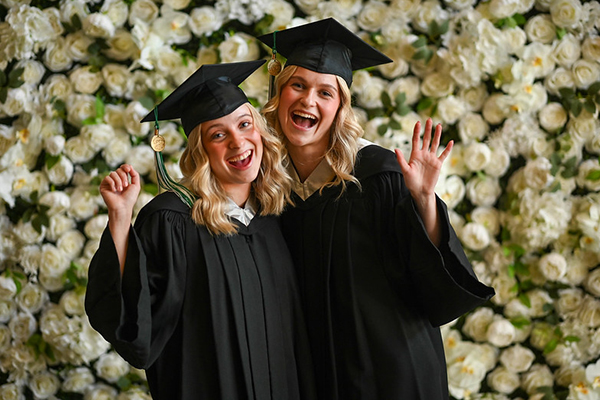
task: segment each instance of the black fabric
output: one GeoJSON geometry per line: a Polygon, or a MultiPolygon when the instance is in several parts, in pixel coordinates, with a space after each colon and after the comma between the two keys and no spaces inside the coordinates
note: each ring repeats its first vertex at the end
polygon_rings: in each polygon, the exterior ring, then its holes
{"type": "Polygon", "coordinates": [[[305,201],[294,195],[295,207],[287,210],[282,217],[283,231],[297,266],[314,362],[319,398],[331,400],[365,400],[369,399],[434,400],[448,398],[446,366],[439,327],[489,299],[495,292],[478,281],[447,218],[447,211],[442,201],[437,199],[444,229],[444,243],[439,251],[430,241],[404,182],[399,166],[392,152],[377,146],[367,146],[360,151],[355,173],[361,184],[362,190],[352,183],[340,198],[340,187],[332,187],[315,193],[305,201]]]}
{"type": "MultiPolygon", "coordinates": [[[[267,61],[264,60],[221,64],[207,64],[202,66],[197,70],[156,107],[158,120],[170,120],[180,118],[187,137],[195,127],[203,122],[219,118],[229,114],[248,101],[246,95],[238,86],[257,69],[267,61]]],[[[155,121],[154,109],[143,118],[140,122],[150,122],[155,121]]]]}
{"type": "Polygon", "coordinates": [[[194,224],[185,205],[171,192],[158,196],[142,209],[130,233],[125,269],[121,280],[117,254],[108,229],[104,232],[100,246],[91,263],[85,305],[92,326],[102,334],[125,359],[135,367],[146,369],[149,386],[154,400],[240,399],[301,400],[315,398],[312,366],[294,270],[277,219],[257,215],[248,227],[241,225],[237,235],[212,237],[205,228],[194,224]]]}

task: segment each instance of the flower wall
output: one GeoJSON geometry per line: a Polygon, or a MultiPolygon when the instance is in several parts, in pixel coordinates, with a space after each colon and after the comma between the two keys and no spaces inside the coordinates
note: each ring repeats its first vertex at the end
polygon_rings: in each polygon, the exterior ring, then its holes
{"type": "MultiPolygon", "coordinates": [[[[145,179],[136,212],[157,192],[152,153],[148,143],[152,125],[138,120],[202,64],[269,58],[269,52],[253,38],[260,34],[332,15],[393,59],[394,63],[355,73],[352,89],[356,108],[368,140],[409,153],[413,123],[430,117],[444,126],[444,142],[455,140],[455,148],[446,163],[436,191],[448,205],[452,222],[480,279],[495,288],[498,294],[487,304],[443,328],[451,396],[457,399],[600,399],[600,121],[600,2],[573,0],[394,0],[390,1],[334,0],[215,0],[104,0],[0,0],[0,331],[0,399],[149,399],[143,372],[129,367],[90,326],[83,308],[87,269],[108,218],[97,187],[104,174],[124,163],[132,163],[145,179]]],[[[175,122],[160,123],[166,141],[165,158],[171,176],[181,177],[177,163],[186,139],[175,122]]],[[[262,69],[242,85],[258,108],[266,102],[268,74],[262,69]]]]}

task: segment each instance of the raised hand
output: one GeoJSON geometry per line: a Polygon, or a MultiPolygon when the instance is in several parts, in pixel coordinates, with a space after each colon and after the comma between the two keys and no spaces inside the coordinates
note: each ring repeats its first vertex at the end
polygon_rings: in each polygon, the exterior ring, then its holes
{"type": "Polygon", "coordinates": [[[134,206],[137,200],[140,190],[140,179],[139,175],[131,165],[124,164],[116,170],[112,172],[103,179],[100,185],[100,193],[109,211],[109,218],[113,214],[124,217],[132,215],[134,206]]]}
{"type": "Polygon", "coordinates": [[[439,148],[442,129],[440,123],[436,126],[433,138],[431,134],[432,126],[432,119],[427,119],[425,127],[422,146],[419,148],[419,139],[421,128],[421,121],[415,124],[412,140],[412,149],[408,163],[400,151],[396,149],[396,155],[404,176],[406,185],[415,201],[419,202],[422,199],[431,197],[435,194],[434,189],[437,183],[442,165],[444,161],[450,153],[453,146],[453,141],[450,141],[442,153],[438,157],[437,153],[439,148]]]}

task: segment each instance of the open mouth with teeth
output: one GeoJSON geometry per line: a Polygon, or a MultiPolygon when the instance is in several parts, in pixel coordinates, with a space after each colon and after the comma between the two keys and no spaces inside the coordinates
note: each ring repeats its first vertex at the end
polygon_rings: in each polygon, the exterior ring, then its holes
{"type": "Polygon", "coordinates": [[[252,150],[248,150],[237,156],[231,158],[227,160],[228,163],[235,168],[242,169],[243,169],[249,166],[252,160],[253,152],[252,150]]]}
{"type": "Polygon", "coordinates": [[[294,111],[292,115],[292,117],[294,124],[300,127],[305,128],[310,128],[314,126],[318,121],[318,119],[313,115],[306,113],[305,113],[298,111],[294,111]]]}

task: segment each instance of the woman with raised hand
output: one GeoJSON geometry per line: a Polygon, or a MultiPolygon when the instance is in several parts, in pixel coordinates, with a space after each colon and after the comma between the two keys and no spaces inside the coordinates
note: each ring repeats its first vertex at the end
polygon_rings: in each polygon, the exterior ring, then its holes
{"type": "Polygon", "coordinates": [[[282,228],[297,268],[315,369],[319,398],[330,400],[374,399],[435,400],[448,398],[446,365],[439,327],[488,300],[495,292],[478,281],[449,222],[446,207],[433,191],[442,165],[452,147],[452,142],[438,155],[442,126],[437,126],[432,134],[432,120],[426,121],[422,145],[420,141],[421,123],[415,125],[410,159],[361,139],[363,131],[352,112],[350,90],[352,71],[392,61],[331,18],[261,36],[260,40],[287,58],[285,67],[275,81],[275,95],[263,109],[264,115],[285,143],[288,170],[293,178],[293,206],[282,214],[282,228]]]}
{"type": "Polygon", "coordinates": [[[99,189],[108,209],[109,222],[91,264],[85,304],[92,326],[100,332],[123,358],[136,367],[146,369],[151,394],[155,400],[180,399],[269,400],[314,398],[314,377],[292,262],[275,216],[282,211],[288,199],[290,180],[281,164],[281,144],[267,128],[265,121],[250,104],[238,85],[265,61],[203,66],[162,102],[143,121],[180,118],[189,142],[180,162],[183,186],[174,184],[175,190],[159,194],[142,209],[131,228],[133,209],[140,190],[140,177],[131,165],[124,165],[104,178],[99,189]]]}

